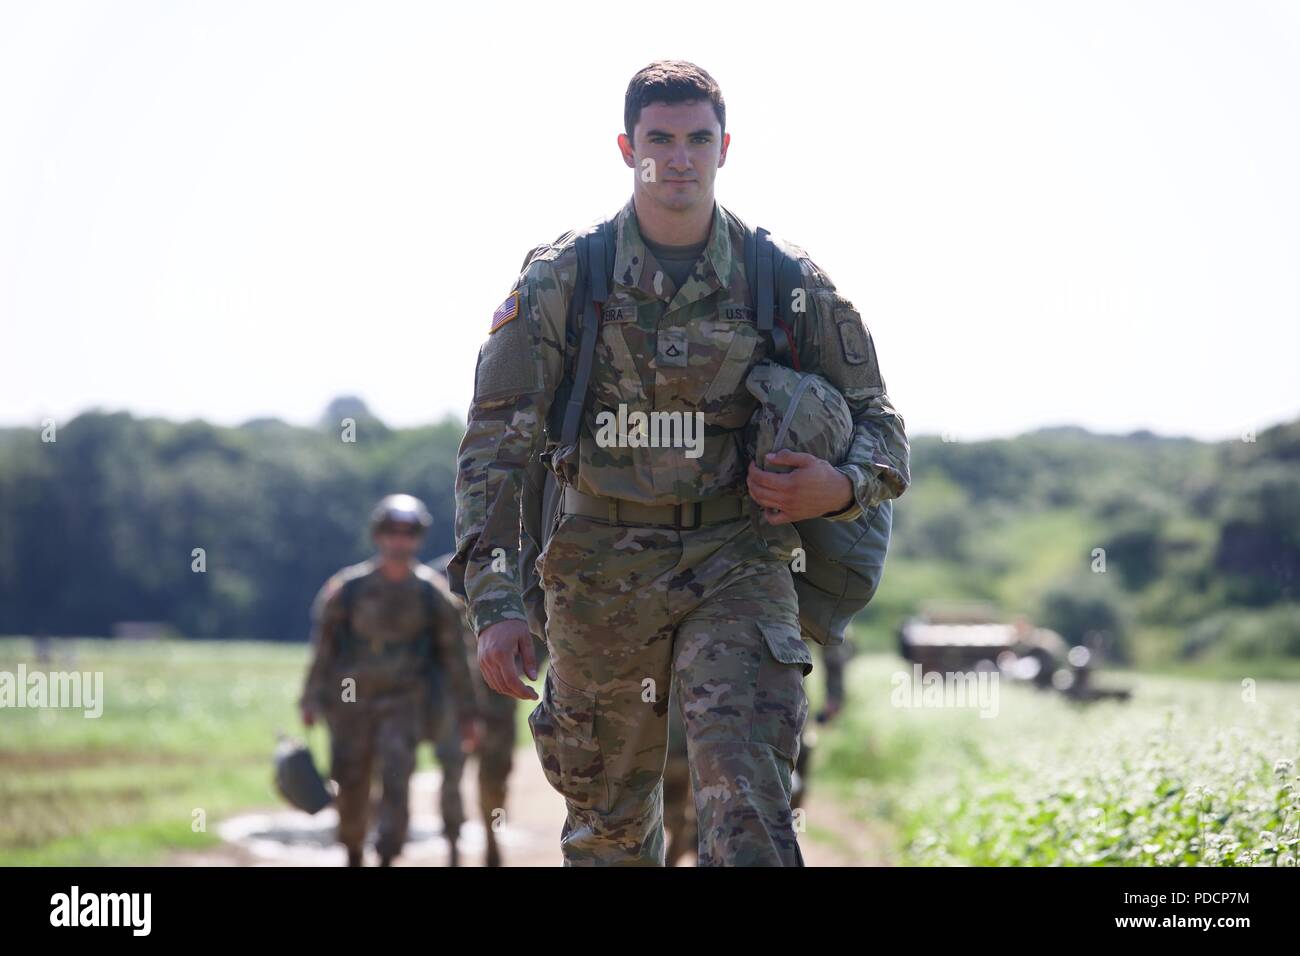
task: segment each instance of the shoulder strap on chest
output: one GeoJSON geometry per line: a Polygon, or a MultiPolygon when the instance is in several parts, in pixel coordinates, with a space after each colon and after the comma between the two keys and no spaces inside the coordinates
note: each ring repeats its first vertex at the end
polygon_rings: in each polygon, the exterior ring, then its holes
{"type": "Polygon", "coordinates": [[[340,586],[339,600],[342,611],[342,624],[338,638],[343,647],[352,647],[356,641],[353,626],[353,612],[355,604],[357,587],[361,578],[356,576],[350,576],[340,586]]]}
{"type": "Polygon", "coordinates": [[[572,331],[579,316],[578,348],[560,434],[560,446],[576,443],[586,401],[596,342],[599,332],[600,308],[608,298],[612,282],[616,244],[612,240],[612,220],[605,220],[589,233],[579,236],[575,241],[577,257],[577,271],[574,289],[569,303],[568,326],[572,331]]]}
{"type": "Polygon", "coordinates": [[[438,618],[438,603],[439,595],[437,592],[437,586],[431,581],[421,578],[422,590],[426,612],[430,621],[436,621],[438,618]]]}
{"type": "Polygon", "coordinates": [[[356,589],[361,578],[356,576],[352,576],[345,580],[340,588],[340,600],[342,609],[350,624],[356,589]]]}
{"type": "Polygon", "coordinates": [[[793,330],[798,317],[794,310],[795,290],[802,286],[802,273],[798,262],[771,240],[769,231],[759,226],[751,233],[747,233],[745,239],[744,260],[754,302],[757,329],[771,340],[774,359],[799,371],[799,362],[793,339],[793,330]]]}

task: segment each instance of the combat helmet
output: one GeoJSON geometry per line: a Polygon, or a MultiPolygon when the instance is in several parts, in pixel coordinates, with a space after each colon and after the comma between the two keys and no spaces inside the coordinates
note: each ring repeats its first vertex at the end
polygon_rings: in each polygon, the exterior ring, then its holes
{"type": "Polygon", "coordinates": [[[274,759],[274,776],[277,790],[292,806],[314,815],[332,802],[333,798],[315,765],[311,752],[303,743],[283,737],[276,747],[274,759]]]}
{"type": "Polygon", "coordinates": [[[425,531],[432,525],[432,517],[423,501],[409,494],[390,494],[381,499],[372,510],[370,518],[370,528],[372,533],[387,523],[416,525],[425,531]]]}
{"type": "MultiPolygon", "coordinates": [[[[793,575],[799,606],[800,626],[806,635],[822,645],[842,644],[849,621],[872,599],[882,576],[892,523],[892,499],[885,499],[854,519],[838,521],[819,517],[793,523],[802,543],[804,563],[793,575]]],[[[760,469],[783,472],[790,468],[765,462],[765,454],[785,449],[810,454],[836,465],[843,462],[853,441],[854,425],[849,407],[837,389],[822,376],[801,372],[766,360],[755,365],[746,378],[746,388],[759,403],[745,430],[746,454],[760,469]]]]}

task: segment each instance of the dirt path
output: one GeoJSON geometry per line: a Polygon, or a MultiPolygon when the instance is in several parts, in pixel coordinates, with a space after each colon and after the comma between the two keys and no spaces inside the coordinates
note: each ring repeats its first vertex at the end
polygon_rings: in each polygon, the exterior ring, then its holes
{"type": "MultiPolygon", "coordinates": [[[[221,822],[217,828],[225,843],[211,850],[178,854],[167,861],[172,866],[341,866],[345,861],[343,849],[334,842],[335,813],[331,807],[313,816],[283,807],[241,815],[221,822]]],[[[532,750],[522,748],[516,755],[505,819],[496,834],[506,866],[560,866],[559,835],[565,812],[562,798],[550,787],[532,750]]],[[[856,821],[833,799],[814,788],[806,808],[807,831],[799,839],[808,866],[880,865],[887,857],[883,833],[856,821]]],[[[447,844],[440,836],[441,822],[438,813],[438,772],[419,772],[412,779],[412,824],[407,846],[397,866],[441,866],[447,863],[447,844]]],[[[482,822],[476,818],[477,794],[474,766],[471,761],[462,784],[463,801],[471,818],[461,831],[461,865],[482,866],[485,848],[482,822]]],[[[368,851],[367,865],[377,862],[372,851],[368,851]]]]}

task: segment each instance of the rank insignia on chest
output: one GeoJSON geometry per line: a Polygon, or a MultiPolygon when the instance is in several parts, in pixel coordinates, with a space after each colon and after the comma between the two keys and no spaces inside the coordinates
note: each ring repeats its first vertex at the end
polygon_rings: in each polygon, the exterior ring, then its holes
{"type": "Polygon", "coordinates": [[[493,333],[513,319],[517,317],[519,310],[519,293],[517,289],[510,293],[493,314],[489,334],[493,333]]]}
{"type": "Polygon", "coordinates": [[[671,367],[684,368],[688,367],[688,343],[685,329],[679,328],[661,329],[658,335],[656,362],[657,367],[671,367]]]}

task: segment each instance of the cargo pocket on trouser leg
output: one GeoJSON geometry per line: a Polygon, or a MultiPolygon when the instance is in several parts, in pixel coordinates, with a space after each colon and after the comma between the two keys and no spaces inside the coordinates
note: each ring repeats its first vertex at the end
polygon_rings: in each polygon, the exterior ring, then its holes
{"type": "Polygon", "coordinates": [[[601,812],[607,809],[608,791],[603,755],[595,733],[596,695],[568,685],[549,667],[545,678],[542,699],[529,715],[528,721],[545,775],[553,788],[563,796],[573,809],[601,812]]]}
{"type": "MultiPolygon", "coordinates": [[[[794,623],[753,622],[745,625],[744,653],[731,656],[745,663],[724,686],[745,687],[743,702],[738,698],[732,740],[710,732],[691,738],[692,765],[700,827],[700,866],[802,866],[791,804],[792,776],[809,703],[803,689],[804,674],[811,669],[811,654],[794,623]]],[[[693,714],[687,713],[689,734],[693,714]]],[[[719,725],[726,728],[725,715],[719,725]]]]}
{"type": "Polygon", "coordinates": [[[751,742],[769,744],[793,762],[797,758],[800,738],[809,708],[807,696],[803,688],[803,679],[812,669],[812,654],[795,625],[782,622],[758,622],[768,653],[760,662],[756,684],[756,695],[750,737],[751,742]]]}

